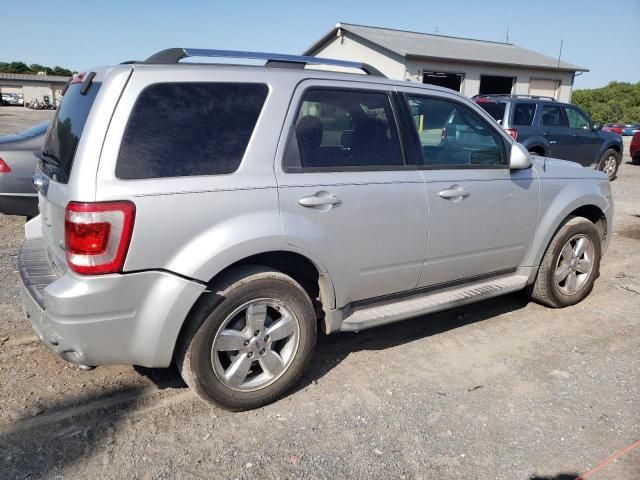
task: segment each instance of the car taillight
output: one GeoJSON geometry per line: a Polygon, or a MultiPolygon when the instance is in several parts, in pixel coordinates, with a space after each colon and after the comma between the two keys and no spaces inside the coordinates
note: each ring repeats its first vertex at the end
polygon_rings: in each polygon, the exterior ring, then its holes
{"type": "Polygon", "coordinates": [[[71,202],[67,205],[65,213],[65,239],[67,263],[72,270],[78,273],[87,275],[113,273],[122,271],[132,234],[135,215],[135,205],[128,201],[84,203],[71,202]]]}
{"type": "Polygon", "coordinates": [[[4,162],[2,158],[0,158],[0,173],[11,173],[11,168],[4,162]]]}
{"type": "Polygon", "coordinates": [[[517,140],[517,136],[518,134],[517,129],[513,128],[507,128],[506,131],[513,139],[513,140],[517,140]]]}

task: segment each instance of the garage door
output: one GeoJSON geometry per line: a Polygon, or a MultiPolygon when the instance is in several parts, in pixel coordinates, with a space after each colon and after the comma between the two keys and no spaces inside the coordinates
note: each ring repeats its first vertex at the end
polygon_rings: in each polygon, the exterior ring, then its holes
{"type": "Polygon", "coordinates": [[[544,96],[555,98],[556,96],[557,82],[556,80],[536,79],[531,79],[530,84],[529,95],[544,96]]]}

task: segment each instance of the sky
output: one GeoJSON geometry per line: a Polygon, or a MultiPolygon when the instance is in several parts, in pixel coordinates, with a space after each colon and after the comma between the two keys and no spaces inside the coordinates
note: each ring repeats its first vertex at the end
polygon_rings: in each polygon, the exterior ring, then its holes
{"type": "Polygon", "coordinates": [[[497,41],[505,41],[508,28],[510,42],[557,58],[563,40],[562,60],[585,67],[591,71],[576,78],[575,88],[591,88],[603,86],[611,81],[640,82],[640,52],[638,40],[640,26],[640,0],[550,0],[432,1],[322,0],[220,1],[110,0],[106,1],[78,0],[51,1],[23,0],[13,4],[17,14],[11,17],[9,4],[3,7],[2,37],[0,41],[0,61],[21,61],[52,66],[57,65],[79,71],[89,67],[136,59],[141,60],[164,48],[179,47],[252,50],[300,54],[339,22],[376,26],[421,32],[497,41]]]}

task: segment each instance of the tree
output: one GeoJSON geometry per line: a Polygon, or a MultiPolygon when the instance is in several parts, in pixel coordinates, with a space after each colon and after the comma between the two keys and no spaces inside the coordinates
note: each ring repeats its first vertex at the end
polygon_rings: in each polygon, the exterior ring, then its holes
{"type": "Polygon", "coordinates": [[[23,62],[15,61],[13,62],[0,62],[0,72],[5,73],[28,74],[37,74],[40,72],[44,72],[49,75],[71,76],[73,73],[71,70],[58,66],[52,68],[36,63],[29,65],[23,62]]]}
{"type": "Polygon", "coordinates": [[[572,97],[572,102],[581,107],[588,112],[594,120],[604,123],[640,123],[640,82],[634,84],[614,81],[610,83],[605,87],[593,89],[575,90],[572,97]]]}

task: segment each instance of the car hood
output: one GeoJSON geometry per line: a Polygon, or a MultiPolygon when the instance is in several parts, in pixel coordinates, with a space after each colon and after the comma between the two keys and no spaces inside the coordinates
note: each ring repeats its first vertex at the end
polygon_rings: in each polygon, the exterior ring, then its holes
{"type": "Polygon", "coordinates": [[[575,162],[559,159],[540,157],[533,157],[533,165],[541,178],[581,179],[591,179],[598,180],[607,179],[607,176],[602,172],[590,168],[586,168],[575,162]]]}

